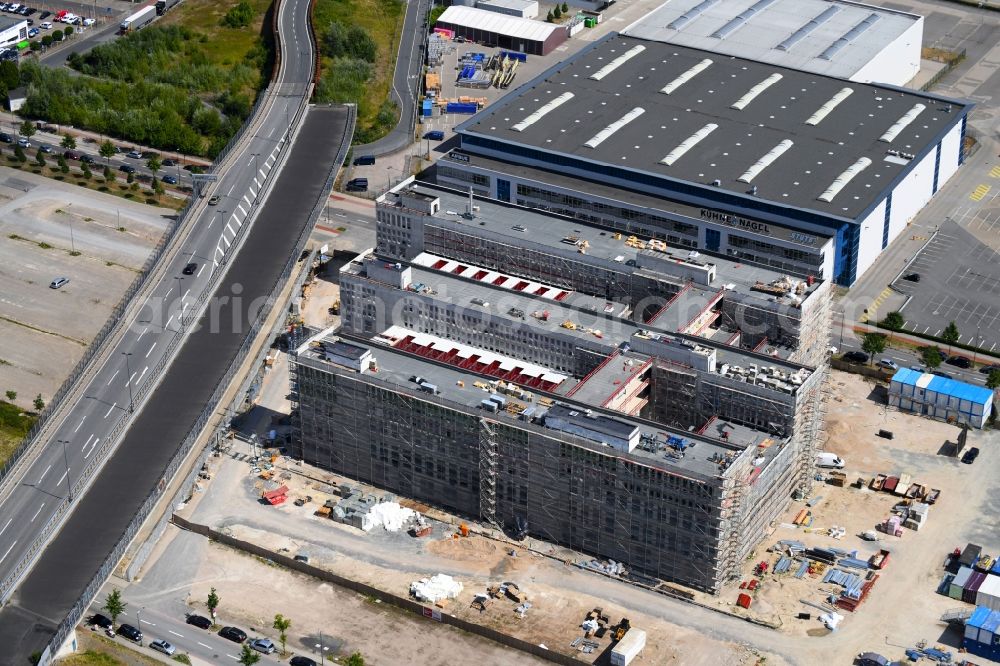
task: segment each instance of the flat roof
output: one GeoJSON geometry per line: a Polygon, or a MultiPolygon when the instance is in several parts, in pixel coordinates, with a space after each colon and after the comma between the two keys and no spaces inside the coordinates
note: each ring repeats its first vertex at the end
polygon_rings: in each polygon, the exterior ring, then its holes
{"type": "MultiPolygon", "coordinates": [[[[473,410],[478,409],[483,400],[490,398],[490,391],[476,387],[475,383],[481,379],[479,375],[431,362],[385,346],[357,341],[352,338],[351,343],[369,349],[378,363],[378,373],[359,372],[327,361],[308,345],[300,348],[299,356],[321,365],[327,365],[344,373],[363,374],[371,380],[392,387],[397,386],[410,391],[420,392],[420,386],[411,378],[421,377],[435,386],[439,392],[436,397],[473,410]]],[[[648,451],[637,447],[629,454],[594,444],[585,439],[557,430],[548,429],[541,425],[537,426],[557,437],[567,437],[612,455],[631,457],[665,470],[683,474],[688,472],[711,478],[720,476],[721,471],[718,459],[734,458],[741,453],[739,441],[733,441],[730,446],[683,431],[674,431],[662,425],[631,418],[609,410],[602,412],[592,410],[604,417],[597,421],[587,419],[587,426],[593,428],[597,423],[612,435],[620,436],[637,428],[642,432],[654,435],[672,435],[696,443],[682,455],[648,451]]],[[[489,412],[489,418],[513,423],[518,422],[530,428],[530,424],[505,411],[489,412]]],[[[558,411],[575,409],[581,412],[592,407],[575,401],[563,401],[569,408],[554,406],[558,411]]],[[[546,409],[535,400],[524,404],[540,410],[546,409]]],[[[329,334],[322,339],[331,342],[340,338],[335,334],[329,334]]]]}
{"type": "Polygon", "coordinates": [[[532,41],[544,42],[554,31],[567,29],[563,26],[534,20],[461,5],[454,5],[447,8],[438,19],[439,23],[462,26],[486,32],[495,33],[532,41]]]}
{"type": "MultiPolygon", "coordinates": [[[[922,20],[921,16],[900,11],[858,3],[832,0],[669,0],[621,32],[629,36],[681,45],[841,78],[850,78],[867,65],[885,48],[922,20]],[[839,47],[845,40],[850,44],[847,48],[839,47]]],[[[919,58],[920,35],[916,35],[913,47],[919,58]]]]}
{"type": "Polygon", "coordinates": [[[857,83],[681,46],[610,34],[533,79],[457,127],[464,151],[488,150],[516,155],[535,150],[529,159],[549,161],[565,170],[578,169],[636,182],[645,191],[671,193],[684,200],[719,200],[719,189],[748,208],[773,206],[858,223],[862,215],[882,201],[895,184],[966,114],[970,104],[889,86],[857,83]]]}
{"type": "MultiPolygon", "coordinates": [[[[581,261],[594,257],[619,264],[623,272],[643,271],[634,267],[640,250],[626,244],[629,235],[624,232],[618,240],[613,231],[590,225],[585,222],[538,210],[480,197],[473,198],[479,208],[474,219],[466,219],[461,216],[468,202],[468,194],[438,185],[416,182],[396,190],[430,194],[440,199],[440,209],[432,217],[470,228],[468,232],[477,234],[484,230],[509,238],[518,246],[528,241],[544,246],[553,254],[568,254],[581,261]],[[585,254],[578,253],[576,246],[564,242],[568,237],[589,243],[585,254]]],[[[757,282],[770,283],[781,279],[785,274],[772,269],[753,264],[747,264],[717,255],[699,254],[698,261],[714,264],[716,268],[716,278],[710,286],[694,285],[696,289],[716,292],[724,286],[732,292],[767,300],[775,296],[751,289],[757,282]]],[[[678,258],[687,258],[690,249],[668,245],[668,252],[678,258]]],[[[805,299],[817,290],[822,281],[818,279],[801,295],[805,299]]],[[[686,281],[677,278],[678,285],[686,281]]]]}
{"type": "Polygon", "coordinates": [[[485,4],[487,5],[517,10],[523,10],[533,8],[537,9],[538,5],[537,0],[478,0],[477,7],[485,4]]]}
{"type": "Polygon", "coordinates": [[[898,382],[905,385],[913,386],[930,391],[979,404],[987,404],[993,400],[994,392],[990,389],[928,373],[924,373],[906,368],[899,368],[892,378],[892,382],[898,382]]]}

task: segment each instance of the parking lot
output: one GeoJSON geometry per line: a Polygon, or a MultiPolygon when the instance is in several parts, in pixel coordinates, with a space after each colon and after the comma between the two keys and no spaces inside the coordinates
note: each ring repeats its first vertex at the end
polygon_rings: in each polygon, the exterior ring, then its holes
{"type": "MultiPolygon", "coordinates": [[[[964,227],[952,220],[947,220],[903,272],[900,278],[893,282],[893,288],[907,296],[907,300],[900,310],[906,320],[905,330],[928,335],[938,335],[953,320],[961,333],[960,342],[975,345],[987,351],[995,351],[1000,345],[1000,255],[989,245],[981,241],[971,228],[964,227]],[[914,272],[921,277],[918,283],[911,278],[914,272]]],[[[979,213],[987,220],[1000,214],[984,209],[979,213]]]]}
{"type": "Polygon", "coordinates": [[[171,223],[170,212],[3,167],[0,171],[0,282],[4,285],[0,299],[0,335],[4,341],[0,364],[0,388],[17,391],[19,404],[28,405],[39,392],[45,401],[60,385],[140,269],[152,247],[171,223]],[[68,277],[69,283],[57,290],[48,286],[57,277],[68,277]]]}

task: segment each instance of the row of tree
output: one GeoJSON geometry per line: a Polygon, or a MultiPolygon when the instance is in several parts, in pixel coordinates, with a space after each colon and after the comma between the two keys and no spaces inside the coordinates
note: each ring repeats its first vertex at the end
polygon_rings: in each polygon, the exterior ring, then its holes
{"type": "MultiPolygon", "coordinates": [[[[116,588],[107,594],[102,608],[110,617],[113,626],[117,624],[117,620],[125,611],[128,605],[124,600],[120,591],[116,588]]],[[[287,654],[287,645],[288,631],[292,625],[292,620],[279,613],[273,617],[272,628],[277,631],[282,648],[282,655],[287,654]]],[[[251,648],[249,644],[243,643],[239,663],[245,666],[254,666],[260,659],[260,654],[251,648]]],[[[221,604],[221,598],[215,587],[212,587],[207,595],[206,604],[214,622],[218,609],[221,604]]],[[[343,663],[347,666],[364,666],[365,662],[363,657],[359,652],[355,652],[343,663]]],[[[321,660],[325,663],[325,653],[321,655],[321,660]]]]}
{"type": "Polygon", "coordinates": [[[546,21],[550,23],[562,18],[564,15],[568,15],[569,10],[568,5],[564,2],[561,6],[557,4],[554,8],[547,13],[546,21]]]}
{"type": "MultiPolygon", "coordinates": [[[[33,401],[33,405],[37,413],[40,412],[45,408],[45,401],[39,393],[33,401]]],[[[8,402],[12,403],[16,400],[18,393],[14,390],[7,390],[5,394],[8,402]]]]}

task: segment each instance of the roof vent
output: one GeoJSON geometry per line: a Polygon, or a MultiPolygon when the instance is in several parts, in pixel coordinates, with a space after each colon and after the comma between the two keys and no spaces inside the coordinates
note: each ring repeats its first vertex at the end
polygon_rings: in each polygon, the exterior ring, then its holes
{"type": "Polygon", "coordinates": [[[675,91],[681,86],[698,74],[706,69],[714,63],[711,59],[704,59],[681,74],[659,91],[668,95],[675,91]]]}
{"type": "Polygon", "coordinates": [[[635,107],[630,111],[619,119],[602,130],[583,145],[591,148],[595,148],[620,129],[643,114],[646,111],[640,107],[635,107]]]}
{"type": "Polygon", "coordinates": [[[774,73],[754,86],[742,97],[729,107],[738,110],[742,110],[760,94],[768,88],[782,79],[782,74],[774,73]]]}
{"type": "Polygon", "coordinates": [[[574,97],[573,92],[565,92],[544,105],[521,121],[510,128],[514,131],[522,132],[549,113],[574,97]]]}
{"type": "Polygon", "coordinates": [[[884,133],[879,140],[885,142],[892,142],[898,135],[905,128],[925,110],[925,105],[917,103],[884,133]]]}
{"type": "Polygon", "coordinates": [[[845,87],[835,94],[805,121],[805,124],[814,126],[817,125],[842,102],[853,93],[853,90],[845,87]]]}
{"type": "Polygon", "coordinates": [[[872,160],[866,157],[862,157],[838,176],[834,181],[818,198],[818,200],[830,203],[847,184],[862,171],[872,164],[872,160]]]}
{"type": "Polygon", "coordinates": [[[645,47],[641,45],[636,45],[609,63],[593,74],[589,76],[589,79],[599,81],[629,60],[644,51],[645,47]]]}
{"type": "Polygon", "coordinates": [[[718,128],[718,124],[708,123],[694,134],[685,140],[660,161],[661,164],[671,166],[690,149],[718,128]]]}
{"type": "Polygon", "coordinates": [[[756,176],[795,144],[790,140],[786,139],[779,143],[763,156],[738,178],[739,181],[749,184],[756,176]]]}

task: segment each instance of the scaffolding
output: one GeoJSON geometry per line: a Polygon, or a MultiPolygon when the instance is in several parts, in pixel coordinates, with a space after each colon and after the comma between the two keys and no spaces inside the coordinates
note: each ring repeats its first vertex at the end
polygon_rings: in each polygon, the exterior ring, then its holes
{"type": "Polygon", "coordinates": [[[498,448],[496,432],[493,424],[485,418],[479,418],[479,489],[480,519],[489,524],[496,525],[497,477],[497,468],[498,448]]]}

